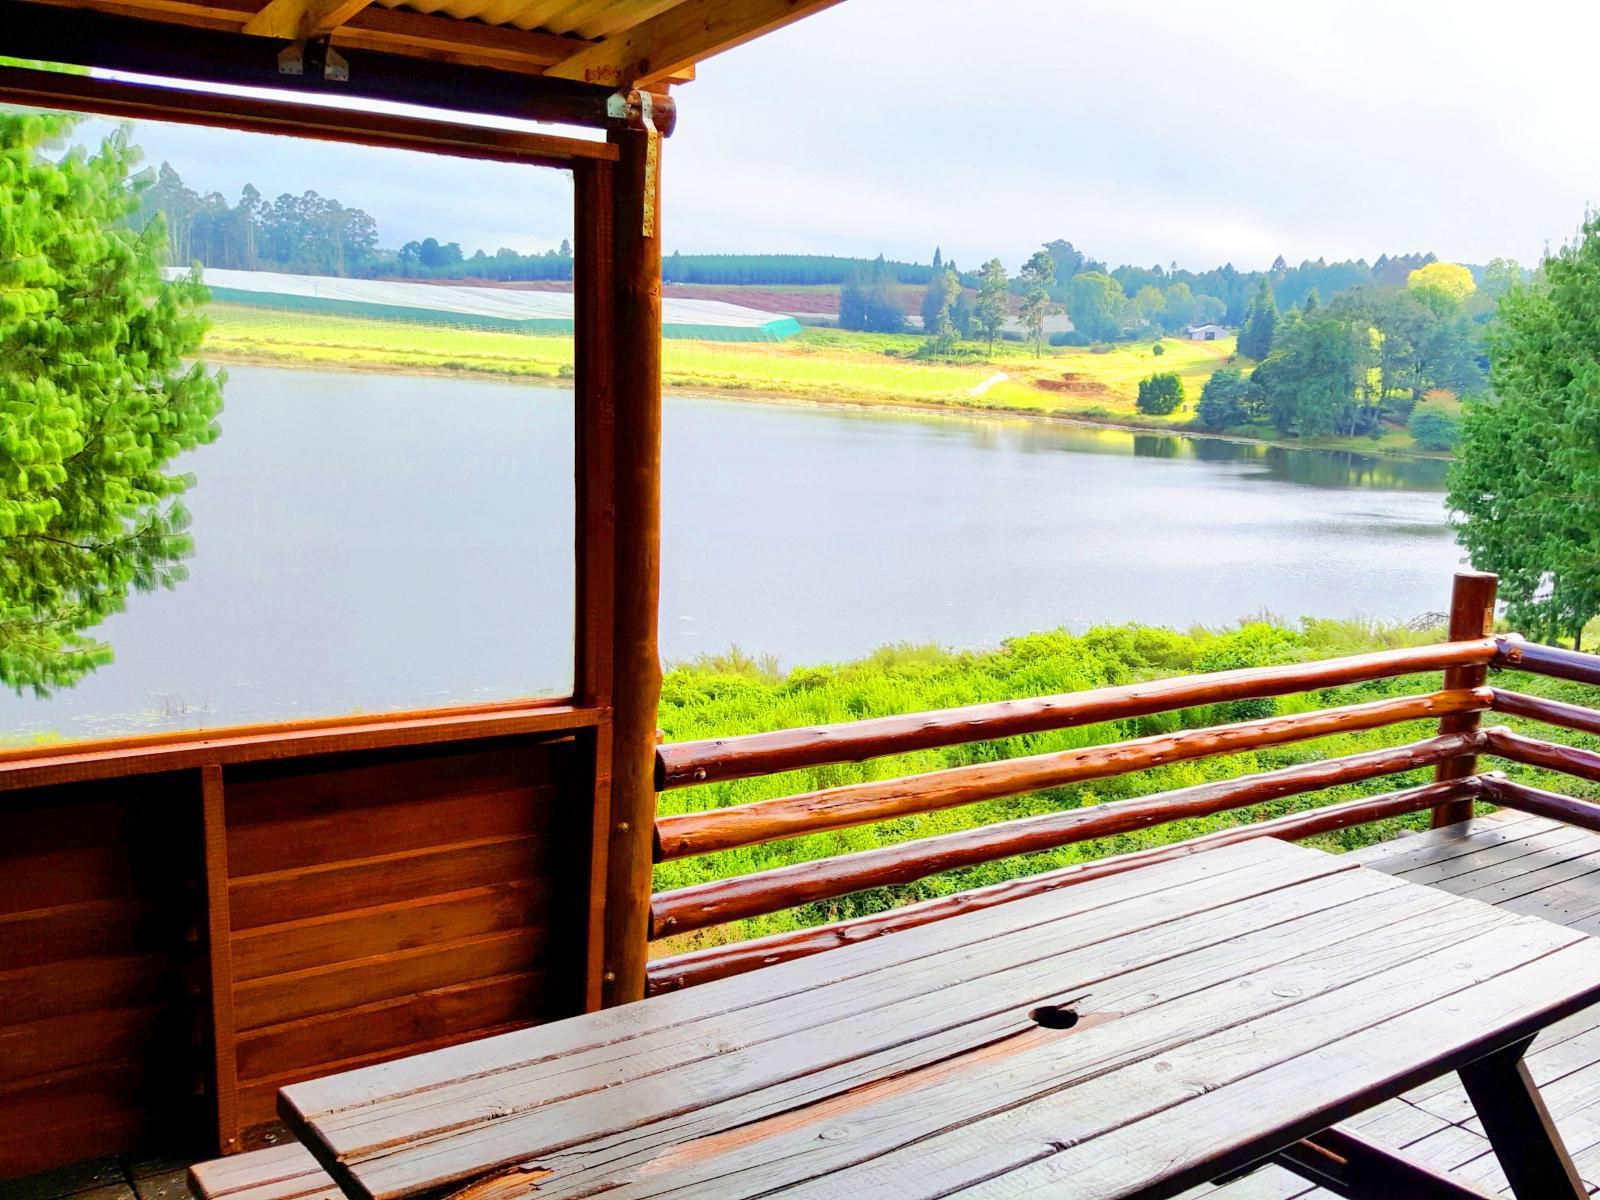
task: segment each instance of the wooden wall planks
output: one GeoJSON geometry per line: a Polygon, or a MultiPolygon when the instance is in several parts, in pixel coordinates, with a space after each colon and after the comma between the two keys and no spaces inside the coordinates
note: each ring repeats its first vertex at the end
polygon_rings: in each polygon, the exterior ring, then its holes
{"type": "Polygon", "coordinates": [[[213,762],[196,768],[0,791],[0,1179],[146,1145],[201,1152],[238,1146],[244,1128],[273,1119],[276,1089],[285,1083],[575,1013],[585,1007],[595,742],[587,714],[569,730],[326,753],[266,762],[213,762]]]}
{"type": "Polygon", "coordinates": [[[198,1036],[205,1028],[204,906],[197,778],[191,774],[160,774],[136,779],[0,795],[0,912],[0,1178],[46,1168],[97,1152],[129,1148],[154,1123],[194,1127],[206,1107],[194,1088],[208,1058],[198,1036]]]}

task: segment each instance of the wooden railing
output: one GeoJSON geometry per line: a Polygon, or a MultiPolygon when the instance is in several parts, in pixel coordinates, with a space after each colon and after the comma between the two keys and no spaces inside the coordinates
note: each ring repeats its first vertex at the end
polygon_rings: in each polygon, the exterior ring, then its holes
{"type": "Polygon", "coordinates": [[[1479,773],[1480,753],[1600,783],[1600,754],[1479,725],[1482,713],[1496,711],[1584,732],[1600,733],[1600,711],[1481,685],[1491,665],[1600,685],[1600,657],[1524,642],[1514,635],[1461,637],[1463,629],[1484,634],[1493,603],[1493,577],[1458,576],[1449,642],[1319,662],[1239,670],[934,712],[661,746],[657,758],[657,785],[662,790],[1106,722],[1223,702],[1277,696],[1442,669],[1446,687],[1416,695],[871,781],[705,811],[657,817],[655,859],[661,862],[929,812],[1187,761],[1430,718],[1440,719],[1436,735],[1400,745],[1110,803],[1052,812],[659,892],[651,898],[652,941],[878,887],[910,883],[939,873],[1433,766],[1436,781],[1220,830],[1203,837],[1102,859],[826,925],[657,958],[648,968],[649,991],[658,992],[715,979],[1238,840],[1266,836],[1295,839],[1431,809],[1437,823],[1467,817],[1479,799],[1600,830],[1600,805],[1512,782],[1499,772],[1479,773]]]}

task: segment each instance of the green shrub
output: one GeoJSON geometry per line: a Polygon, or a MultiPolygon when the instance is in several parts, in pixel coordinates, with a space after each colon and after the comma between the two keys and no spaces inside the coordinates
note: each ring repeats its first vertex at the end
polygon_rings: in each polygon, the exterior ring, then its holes
{"type": "Polygon", "coordinates": [[[1460,436],[1460,423],[1457,417],[1434,408],[1418,408],[1411,416],[1407,427],[1420,448],[1438,451],[1453,450],[1458,443],[1460,436]]]}
{"type": "Polygon", "coordinates": [[[1165,351],[1163,343],[1157,340],[1152,346],[1152,354],[1158,356],[1164,355],[1165,351]]]}
{"type": "Polygon", "coordinates": [[[1136,404],[1139,411],[1147,415],[1167,415],[1175,411],[1183,403],[1185,396],[1182,380],[1176,373],[1167,372],[1154,374],[1140,381],[1136,404]]]}
{"type": "Polygon", "coordinates": [[[1220,368],[1204,384],[1197,406],[1197,417],[1207,429],[1222,429],[1243,424],[1251,415],[1249,402],[1250,384],[1239,370],[1232,368],[1220,368]]]}

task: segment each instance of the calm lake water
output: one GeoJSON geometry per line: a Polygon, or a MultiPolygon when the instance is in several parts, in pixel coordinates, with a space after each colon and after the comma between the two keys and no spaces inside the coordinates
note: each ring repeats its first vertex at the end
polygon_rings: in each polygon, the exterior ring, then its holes
{"type": "MultiPolygon", "coordinates": [[[[1254,613],[1406,619],[1446,607],[1451,573],[1461,563],[1442,508],[1443,465],[1026,422],[895,415],[673,397],[666,402],[662,640],[669,661],[738,647],[792,664],[849,658],[895,640],[987,647],[1016,632],[1108,622],[1224,624],[1254,613]]],[[[13,737],[46,732],[77,736],[466,702],[566,690],[571,677],[571,393],[506,383],[233,367],[220,441],[188,458],[199,482],[188,498],[197,550],[177,590],[137,596],[99,631],[116,649],[116,663],[53,698],[0,697],[0,727],[13,737]]]]}

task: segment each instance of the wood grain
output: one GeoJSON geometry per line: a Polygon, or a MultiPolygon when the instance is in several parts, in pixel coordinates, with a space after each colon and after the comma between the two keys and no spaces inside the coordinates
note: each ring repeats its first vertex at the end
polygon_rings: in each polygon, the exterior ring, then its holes
{"type": "Polygon", "coordinates": [[[1600,711],[1579,705],[1496,688],[1491,690],[1493,710],[1504,714],[1529,718],[1566,728],[1600,735],[1600,711]]]}
{"type": "Polygon", "coordinates": [[[665,745],[658,750],[657,785],[662,790],[939,747],[1088,725],[1234,700],[1268,697],[1491,661],[1500,645],[1492,638],[1394,650],[1321,661],[1258,667],[926,712],[665,745]]]}
{"type": "Polygon", "coordinates": [[[657,894],[652,904],[651,937],[658,938],[838,896],[871,887],[900,884],[958,868],[1184,819],[1195,818],[1264,801],[1433,764],[1473,743],[1472,735],[1454,735],[1443,743],[1437,740],[1309,763],[1125,801],[1051,813],[695,885],[657,894]]]}
{"type": "MultiPolygon", "coordinates": [[[[952,768],[895,779],[853,784],[787,797],[660,818],[656,821],[656,859],[669,860],[938,810],[1148,769],[1155,766],[1329,736],[1437,715],[1476,713],[1489,706],[1489,690],[1478,688],[1387,700],[1159,735],[1128,741],[952,768]]],[[[1457,753],[1472,746],[1458,742],[1457,753]]]]}
{"type": "MultiPolygon", "coordinates": [[[[1498,577],[1492,573],[1466,571],[1455,574],[1446,636],[1453,642],[1487,637],[1493,632],[1498,577]]],[[[1480,664],[1465,664],[1446,668],[1444,688],[1482,688],[1486,682],[1487,666],[1480,664]]],[[[1476,758],[1468,753],[1439,764],[1434,777],[1440,781],[1466,778],[1476,772],[1476,758]]],[[[1435,828],[1471,819],[1471,801],[1457,801],[1434,810],[1430,822],[1435,828]]],[[[1481,717],[1476,711],[1443,715],[1438,726],[1441,734],[1469,732],[1478,728],[1481,717]]]]}
{"type": "Polygon", "coordinates": [[[825,951],[871,942],[890,933],[901,939],[909,931],[962,914],[964,924],[972,915],[1016,901],[1086,884],[1258,838],[1300,838],[1417,811],[1449,798],[1456,788],[1481,792],[1480,780],[1470,779],[1333,804],[1263,822],[1238,826],[1182,842],[1114,856],[893,909],[878,914],[657,959],[650,964],[651,994],[667,993],[820,954],[825,951]]]}
{"type": "Polygon", "coordinates": [[[648,938],[655,794],[653,779],[661,674],[658,643],[661,536],[661,285],[660,174],[646,168],[653,153],[659,160],[660,138],[644,131],[621,130],[608,135],[621,157],[612,170],[613,302],[599,323],[609,329],[614,354],[616,585],[613,637],[613,712],[609,843],[607,850],[602,1002],[611,1005],[642,998],[648,938]]]}

